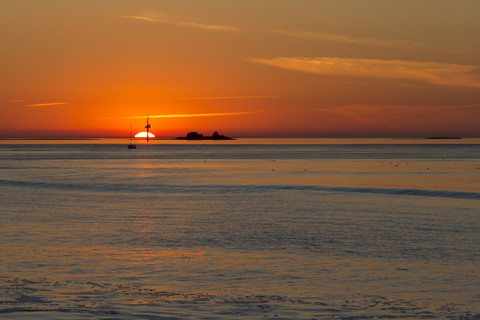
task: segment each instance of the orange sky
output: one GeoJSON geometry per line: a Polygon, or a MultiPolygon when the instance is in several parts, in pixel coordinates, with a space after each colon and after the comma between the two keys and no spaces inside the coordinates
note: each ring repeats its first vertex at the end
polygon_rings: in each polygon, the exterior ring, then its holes
{"type": "Polygon", "coordinates": [[[115,0],[1,0],[0,5],[0,137],[33,137],[128,136],[131,121],[135,131],[141,131],[146,122],[143,117],[151,116],[152,131],[158,137],[184,136],[189,130],[209,134],[214,130],[226,135],[240,137],[268,136],[297,137],[412,137],[449,135],[471,137],[480,137],[480,1],[476,0],[295,0],[115,0]]]}

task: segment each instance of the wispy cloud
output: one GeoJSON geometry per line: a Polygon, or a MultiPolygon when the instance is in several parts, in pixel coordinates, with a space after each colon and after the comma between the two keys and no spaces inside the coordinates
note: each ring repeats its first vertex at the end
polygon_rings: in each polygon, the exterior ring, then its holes
{"type": "Polygon", "coordinates": [[[8,100],[8,103],[13,103],[26,102],[26,100],[18,99],[14,99],[12,100],[8,100]]]}
{"type": "Polygon", "coordinates": [[[480,104],[456,105],[413,105],[403,104],[399,105],[383,104],[351,104],[349,105],[331,106],[327,106],[305,109],[306,111],[310,110],[327,111],[339,113],[357,113],[362,114],[366,112],[376,112],[380,115],[384,114],[384,112],[398,110],[396,111],[402,112],[408,110],[436,110],[438,111],[443,110],[447,111],[470,110],[480,109],[480,104]]]}
{"type": "Polygon", "coordinates": [[[210,31],[238,32],[244,30],[239,28],[230,26],[210,24],[206,24],[188,21],[168,16],[164,14],[148,13],[149,14],[143,14],[127,16],[121,16],[124,18],[153,22],[175,25],[183,27],[187,27],[210,31]]]}
{"type": "Polygon", "coordinates": [[[43,103],[31,104],[27,105],[33,107],[39,107],[50,106],[65,105],[69,103],[63,102],[52,102],[50,103],[43,103]]]}
{"type": "Polygon", "coordinates": [[[480,109],[480,104],[472,104],[468,105],[445,105],[431,106],[427,106],[426,108],[442,110],[460,110],[460,109],[464,110],[475,109],[480,109]]]}
{"type": "Polygon", "coordinates": [[[480,104],[462,105],[413,105],[405,104],[399,105],[377,104],[352,104],[350,105],[327,106],[304,109],[303,111],[321,112],[323,115],[330,114],[352,119],[358,119],[366,123],[376,123],[380,118],[382,123],[389,122],[394,125],[401,121],[418,121],[424,123],[425,115],[428,115],[430,120],[442,118],[455,117],[463,115],[470,115],[475,120],[480,109],[480,104]]]}
{"type": "Polygon", "coordinates": [[[311,73],[328,76],[334,76],[364,78],[383,79],[390,79],[418,81],[439,85],[480,88],[480,70],[479,66],[444,63],[400,60],[366,59],[344,58],[320,57],[315,58],[295,57],[280,57],[269,59],[249,59],[254,62],[290,70],[311,73]]]}
{"type": "Polygon", "coordinates": [[[430,49],[426,44],[420,43],[408,40],[391,40],[371,38],[357,38],[345,35],[324,33],[304,31],[292,31],[277,29],[271,29],[270,32],[289,36],[298,38],[322,41],[334,42],[351,44],[395,48],[426,49],[430,49]]]}
{"type": "Polygon", "coordinates": [[[150,118],[176,118],[199,117],[213,117],[226,116],[245,115],[259,113],[259,111],[252,111],[250,112],[244,112],[222,113],[209,113],[187,114],[173,114],[153,115],[133,116],[123,117],[119,117],[97,118],[99,119],[142,119],[147,118],[147,116],[150,118]]]}

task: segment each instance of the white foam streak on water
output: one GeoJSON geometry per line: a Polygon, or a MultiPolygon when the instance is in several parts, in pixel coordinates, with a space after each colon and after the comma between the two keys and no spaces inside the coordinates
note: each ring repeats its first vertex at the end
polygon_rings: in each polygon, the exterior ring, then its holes
{"type": "Polygon", "coordinates": [[[0,197],[2,213],[0,217],[0,319],[332,319],[400,318],[429,319],[473,319],[480,314],[478,291],[480,284],[479,169],[480,149],[478,144],[378,145],[283,145],[143,145],[137,150],[127,150],[125,145],[51,144],[0,144],[0,197]]]}

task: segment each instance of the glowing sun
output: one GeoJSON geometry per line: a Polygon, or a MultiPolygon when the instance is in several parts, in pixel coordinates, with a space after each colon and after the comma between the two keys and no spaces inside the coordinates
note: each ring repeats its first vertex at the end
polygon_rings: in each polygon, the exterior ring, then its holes
{"type": "MultiPolygon", "coordinates": [[[[145,130],[144,132],[140,132],[135,135],[135,138],[145,138],[147,137],[147,133],[145,130]]],[[[149,132],[148,135],[149,138],[155,138],[155,135],[149,132]]]]}

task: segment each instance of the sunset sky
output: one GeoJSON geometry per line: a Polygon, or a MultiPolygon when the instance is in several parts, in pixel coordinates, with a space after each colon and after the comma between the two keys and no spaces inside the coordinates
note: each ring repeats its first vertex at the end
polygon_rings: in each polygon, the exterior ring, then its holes
{"type": "Polygon", "coordinates": [[[158,137],[178,136],[194,130],[208,135],[214,130],[226,135],[240,137],[416,137],[449,135],[480,138],[480,0],[148,0],[0,0],[0,137],[103,137],[128,136],[131,122],[135,131],[141,131],[147,115],[151,117],[152,132],[158,137]]]}

